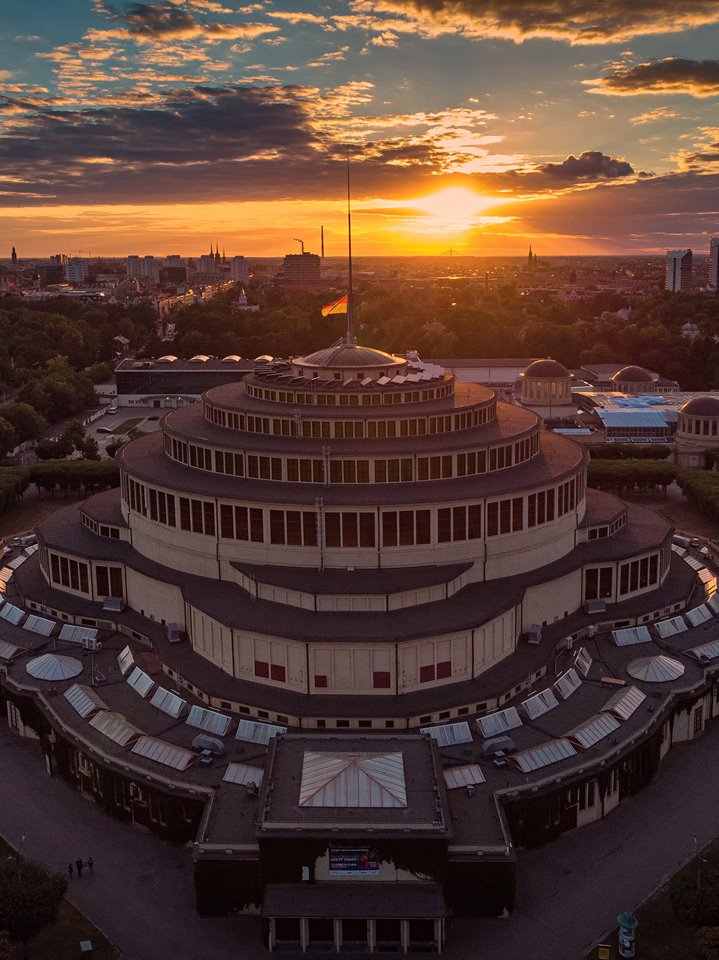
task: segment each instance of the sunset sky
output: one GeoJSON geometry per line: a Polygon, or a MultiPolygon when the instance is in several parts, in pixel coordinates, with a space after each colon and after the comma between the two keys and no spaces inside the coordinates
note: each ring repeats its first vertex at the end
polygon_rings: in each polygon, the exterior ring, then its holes
{"type": "Polygon", "coordinates": [[[346,147],[352,155],[353,241],[357,255],[441,254],[524,255],[529,243],[541,254],[657,253],[681,245],[705,253],[710,235],[719,233],[719,9],[717,0],[359,0],[233,2],[229,0],[162,0],[153,4],[115,0],[19,0],[2,4],[0,15],[0,192],[4,258],[14,243],[21,258],[53,253],[195,255],[217,242],[230,254],[273,256],[299,250],[293,238],[303,237],[306,249],[317,252],[323,223],[328,254],[341,255],[345,248],[344,201],[346,147]]]}

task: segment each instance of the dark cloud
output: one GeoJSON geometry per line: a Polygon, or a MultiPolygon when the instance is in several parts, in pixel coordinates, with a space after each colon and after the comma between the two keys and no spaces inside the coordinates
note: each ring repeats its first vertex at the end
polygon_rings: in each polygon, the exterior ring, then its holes
{"type": "Polygon", "coordinates": [[[539,166],[539,171],[556,180],[569,182],[607,180],[630,176],[636,173],[630,163],[607,156],[599,151],[583,151],[578,158],[570,154],[562,163],[547,163],[539,166]]]}
{"type": "Polygon", "coordinates": [[[114,21],[120,21],[127,24],[129,33],[149,37],[179,37],[193,34],[197,28],[197,24],[194,18],[187,10],[183,10],[171,3],[163,3],[151,4],[135,3],[122,10],[118,10],[108,5],[105,16],[114,21]]]}
{"type": "Polygon", "coordinates": [[[594,43],[625,40],[638,35],[677,32],[696,26],[719,21],[719,11],[716,0],[684,0],[671,4],[663,0],[380,0],[374,7],[381,11],[401,12],[427,22],[427,29],[438,31],[458,29],[481,36],[497,36],[518,41],[534,37],[546,37],[578,43],[594,43]]]}
{"type": "MultiPolygon", "coordinates": [[[[0,194],[0,204],[165,203],[261,199],[335,197],[342,181],[343,146],[319,137],[312,123],[319,107],[314,90],[293,86],[211,88],[198,86],[167,94],[163,102],[80,110],[41,109],[24,99],[22,107],[33,112],[15,119],[0,138],[0,166],[11,185],[0,194]]],[[[443,156],[435,145],[387,143],[379,143],[358,159],[354,179],[357,190],[395,189],[442,172],[443,156]]],[[[19,105],[8,98],[0,99],[0,113],[4,103],[11,111],[19,105]]]]}
{"type": "MultiPolygon", "coordinates": [[[[693,246],[695,250],[704,251],[708,245],[708,236],[716,231],[718,211],[710,198],[719,196],[719,174],[712,175],[688,172],[613,184],[600,184],[595,189],[563,194],[548,202],[544,199],[507,206],[507,213],[516,212],[521,226],[527,234],[547,234],[552,237],[565,236],[568,248],[575,238],[590,240],[594,251],[616,252],[649,251],[661,252],[673,247],[693,246]]],[[[541,241],[536,246],[541,256],[541,241]]]]}
{"type": "Polygon", "coordinates": [[[627,69],[619,69],[595,81],[591,81],[593,92],[626,95],[647,94],[687,94],[699,97],[713,96],[719,94],[719,60],[707,60],[697,61],[679,58],[666,58],[632,66],[627,69]]]}
{"type": "MultiPolygon", "coordinates": [[[[251,38],[279,31],[279,27],[272,24],[250,22],[244,19],[240,23],[200,21],[187,9],[167,0],[154,3],[133,3],[120,8],[100,2],[97,9],[110,22],[123,24],[120,28],[105,31],[105,36],[134,39],[141,42],[200,37],[218,39],[232,39],[251,38]]],[[[212,8],[220,5],[209,3],[212,8]]]]}
{"type": "MultiPolygon", "coordinates": [[[[41,106],[37,99],[6,100],[12,121],[0,139],[0,166],[9,184],[0,195],[1,205],[163,203],[255,200],[336,198],[345,156],[343,144],[318,133],[317,118],[324,108],[316,90],[290,85],[283,87],[196,87],[167,93],[164,100],[73,111],[41,106]]],[[[450,173],[474,158],[444,133],[433,134],[430,128],[427,135],[378,139],[357,148],[352,179],[357,197],[380,196],[406,197],[437,189],[439,180],[527,196],[542,191],[556,192],[636,175],[630,163],[590,150],[531,170],[469,175],[450,173]]]]}

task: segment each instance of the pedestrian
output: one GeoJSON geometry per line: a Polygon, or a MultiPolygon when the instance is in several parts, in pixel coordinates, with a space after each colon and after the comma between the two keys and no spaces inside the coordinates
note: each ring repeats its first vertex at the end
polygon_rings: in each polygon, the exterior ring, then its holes
{"type": "Polygon", "coordinates": [[[86,861],[86,864],[90,873],[92,875],[94,862],[92,857],[88,857],[86,861]]]}
{"type": "Polygon", "coordinates": [[[83,867],[83,863],[82,859],[77,859],[75,863],[76,868],[78,877],[79,879],[82,875],[83,867]]]}
{"type": "Polygon", "coordinates": [[[68,863],[67,870],[70,881],[71,880],[73,876],[73,867],[72,863],[68,863]]]}

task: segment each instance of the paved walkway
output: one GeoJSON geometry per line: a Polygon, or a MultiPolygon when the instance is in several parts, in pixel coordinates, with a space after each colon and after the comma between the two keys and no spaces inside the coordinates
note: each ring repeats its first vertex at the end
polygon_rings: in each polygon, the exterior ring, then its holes
{"type": "MultiPolygon", "coordinates": [[[[450,925],[448,955],[459,960],[580,960],[621,911],[635,908],[672,872],[719,833],[719,722],[715,721],[697,742],[676,747],[665,760],[654,782],[601,823],[566,835],[543,849],[521,856],[516,911],[509,921],[457,921],[450,925]]],[[[17,738],[4,723],[0,724],[0,834],[16,846],[24,833],[23,853],[61,871],[78,857],[94,857],[95,875],[71,882],[68,898],[120,948],[126,960],[216,960],[263,957],[257,920],[244,918],[199,919],[194,912],[192,867],[188,848],[170,846],[142,830],[114,821],[59,779],[49,779],[37,745],[17,738]]]]}

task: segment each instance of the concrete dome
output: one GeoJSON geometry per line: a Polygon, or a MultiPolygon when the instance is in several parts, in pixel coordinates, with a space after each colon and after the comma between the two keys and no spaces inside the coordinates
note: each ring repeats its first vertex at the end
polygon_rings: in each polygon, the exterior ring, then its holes
{"type": "Polygon", "coordinates": [[[719,395],[715,396],[707,396],[695,397],[688,401],[681,407],[679,412],[684,415],[707,417],[719,417],[719,395]]]}
{"type": "Polygon", "coordinates": [[[621,369],[612,377],[612,381],[618,383],[654,383],[656,378],[648,369],[635,365],[630,365],[621,369]]]}
{"type": "Polygon", "coordinates": [[[366,367],[395,366],[407,364],[405,360],[379,350],[350,343],[344,342],[315,352],[302,358],[295,358],[294,363],[298,365],[325,368],[353,368],[362,369],[366,367]]]}
{"type": "Polygon", "coordinates": [[[527,367],[523,373],[523,377],[528,378],[569,378],[570,375],[567,369],[560,363],[554,360],[549,358],[536,360],[527,367]]]}

